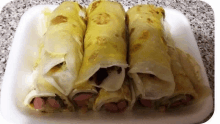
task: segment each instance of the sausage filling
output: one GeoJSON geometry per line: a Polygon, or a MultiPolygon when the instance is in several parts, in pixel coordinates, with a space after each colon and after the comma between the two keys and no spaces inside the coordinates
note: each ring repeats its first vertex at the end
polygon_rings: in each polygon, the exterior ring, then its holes
{"type": "Polygon", "coordinates": [[[93,104],[95,100],[95,95],[92,93],[79,93],[75,95],[73,99],[73,103],[75,104],[75,107],[76,105],[79,109],[82,108],[92,109],[93,104]]]}
{"type": "Polygon", "coordinates": [[[104,107],[106,111],[114,113],[123,112],[125,111],[128,106],[128,104],[126,100],[121,100],[123,101],[120,101],[116,103],[117,102],[112,102],[104,104],[103,107],[104,107]]]}
{"type": "Polygon", "coordinates": [[[157,109],[162,109],[162,111],[165,111],[166,108],[175,108],[188,105],[192,102],[193,98],[193,96],[186,94],[187,95],[180,94],[182,95],[178,95],[174,97],[170,98],[169,99],[165,97],[158,100],[154,100],[140,99],[140,102],[143,106],[151,108],[153,107],[157,109]]]}
{"type": "Polygon", "coordinates": [[[121,67],[113,66],[112,67],[104,68],[100,68],[93,76],[89,78],[89,81],[93,81],[98,85],[102,84],[102,83],[104,80],[105,79],[110,75],[112,75],[110,74],[114,71],[117,71],[117,74],[120,74],[122,72],[122,68],[121,67]]]}
{"type": "Polygon", "coordinates": [[[63,101],[57,94],[55,97],[36,97],[31,101],[30,105],[31,105],[37,110],[39,110],[43,112],[43,111],[48,110],[53,110],[66,109],[67,107],[67,106],[63,101]]]}

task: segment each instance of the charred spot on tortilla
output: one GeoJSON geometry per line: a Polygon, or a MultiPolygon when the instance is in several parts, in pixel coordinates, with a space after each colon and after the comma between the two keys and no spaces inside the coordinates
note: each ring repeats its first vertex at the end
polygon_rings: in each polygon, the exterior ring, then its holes
{"type": "Polygon", "coordinates": [[[91,8],[91,12],[95,10],[101,2],[102,1],[97,1],[93,3],[91,8]]]}
{"type": "Polygon", "coordinates": [[[98,85],[100,85],[105,78],[108,77],[107,69],[103,68],[101,68],[96,72],[97,76],[95,83],[98,85]]]}
{"type": "Polygon", "coordinates": [[[89,58],[90,63],[91,62],[93,61],[97,58],[98,54],[98,51],[95,51],[89,58]]]}
{"type": "Polygon", "coordinates": [[[99,45],[103,45],[107,43],[107,39],[106,38],[102,36],[99,36],[95,39],[97,39],[97,44],[99,45]]]}
{"type": "Polygon", "coordinates": [[[142,45],[138,43],[138,44],[133,45],[130,51],[132,53],[133,53],[139,50],[142,46],[142,45]]]}
{"type": "Polygon", "coordinates": [[[152,14],[154,13],[154,10],[152,10],[148,11],[152,14]]]}
{"type": "Polygon", "coordinates": [[[140,35],[139,39],[147,40],[148,39],[150,35],[149,31],[145,30],[144,32],[143,30],[141,37],[140,35]]]}
{"type": "Polygon", "coordinates": [[[125,29],[122,33],[122,37],[126,42],[126,31],[125,29]]]}
{"type": "Polygon", "coordinates": [[[119,51],[118,46],[115,44],[113,43],[111,44],[114,48],[115,49],[118,51],[119,51]]]}
{"type": "Polygon", "coordinates": [[[119,37],[119,35],[117,34],[114,35],[117,37],[119,37]]]}
{"type": "Polygon", "coordinates": [[[109,23],[110,21],[110,15],[107,13],[102,13],[95,15],[92,19],[92,21],[99,25],[103,25],[109,23]]]}
{"type": "Polygon", "coordinates": [[[129,33],[130,37],[133,32],[134,32],[135,28],[131,28],[130,35],[129,33]]]}
{"type": "Polygon", "coordinates": [[[57,16],[51,20],[51,24],[54,25],[61,24],[59,23],[64,23],[68,21],[68,18],[62,15],[59,15],[57,16]]]}
{"type": "Polygon", "coordinates": [[[142,6],[143,5],[139,5],[137,8],[137,11],[140,12],[140,10],[142,6]]]}
{"type": "Polygon", "coordinates": [[[74,24],[71,25],[75,28],[78,27],[74,24]]]}
{"type": "Polygon", "coordinates": [[[147,18],[147,22],[149,23],[153,23],[153,21],[149,18],[147,18]]]}

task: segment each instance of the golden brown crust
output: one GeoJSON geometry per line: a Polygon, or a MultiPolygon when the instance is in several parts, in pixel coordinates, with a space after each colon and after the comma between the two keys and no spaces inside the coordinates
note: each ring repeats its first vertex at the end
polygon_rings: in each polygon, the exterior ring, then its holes
{"type": "Polygon", "coordinates": [[[107,13],[101,13],[97,15],[96,15],[92,18],[92,22],[93,20],[96,24],[100,25],[103,25],[109,23],[110,21],[110,15],[107,13]]]}
{"type": "Polygon", "coordinates": [[[68,21],[68,18],[62,15],[59,15],[57,16],[51,20],[51,25],[56,25],[62,23],[64,23],[68,21]]]}
{"type": "Polygon", "coordinates": [[[94,11],[98,6],[101,2],[102,1],[97,1],[93,3],[92,2],[92,6],[90,12],[94,11]]]}

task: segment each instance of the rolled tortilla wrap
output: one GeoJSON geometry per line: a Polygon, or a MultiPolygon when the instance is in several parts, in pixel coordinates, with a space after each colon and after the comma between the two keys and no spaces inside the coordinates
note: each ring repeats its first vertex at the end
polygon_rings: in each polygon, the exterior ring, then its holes
{"type": "Polygon", "coordinates": [[[131,110],[133,106],[135,101],[135,97],[133,88],[127,78],[124,83],[120,89],[116,91],[107,91],[103,89],[100,90],[94,104],[93,109],[94,111],[98,111],[105,108],[105,110],[112,112],[122,112],[126,110],[131,110]]]}
{"type": "Polygon", "coordinates": [[[83,51],[82,44],[84,33],[86,28],[85,19],[85,10],[75,2],[64,2],[54,10],[51,15],[47,14],[49,21],[45,23],[48,26],[45,34],[39,47],[39,56],[36,62],[34,67],[34,71],[32,75],[33,79],[32,82],[34,87],[29,94],[25,98],[24,104],[34,109],[39,110],[44,112],[65,111],[67,110],[72,111],[73,107],[66,96],[72,91],[73,84],[78,74],[79,69],[81,64],[83,51]]]}
{"type": "Polygon", "coordinates": [[[120,89],[124,81],[125,75],[125,68],[128,66],[126,60],[126,52],[125,29],[125,12],[123,8],[119,3],[102,0],[103,1],[96,1],[89,5],[87,10],[88,22],[87,29],[84,42],[84,56],[82,65],[79,73],[79,77],[75,85],[88,85],[83,83],[89,83],[96,87],[102,88],[108,91],[115,91],[120,89]]]}
{"type": "Polygon", "coordinates": [[[88,110],[92,109],[94,102],[98,92],[96,88],[94,86],[87,82],[86,82],[81,85],[78,85],[72,89],[75,89],[70,93],[69,98],[74,105],[75,107],[76,108],[82,111],[82,112],[86,112],[88,110]]]}
{"type": "Polygon", "coordinates": [[[44,79],[40,71],[39,72],[39,68],[38,68],[32,73],[33,81],[33,88],[26,97],[24,101],[24,105],[25,105],[34,110],[35,110],[43,112],[60,112],[69,111],[73,111],[74,109],[73,105],[69,102],[68,98],[64,95],[58,90],[48,82],[44,79]]]}
{"type": "MultiPolygon", "coordinates": [[[[188,54],[175,47],[175,43],[172,38],[170,33],[168,31],[166,40],[169,47],[168,48],[168,53],[171,58],[171,68],[174,76],[175,84],[175,90],[173,94],[173,95],[166,97],[161,98],[160,100],[152,101],[150,103],[154,104],[154,107],[163,111],[168,108],[174,108],[181,107],[198,103],[198,102],[203,101],[206,97],[210,95],[210,88],[207,87],[202,84],[202,80],[200,71],[200,67],[193,57],[192,57],[188,54]]],[[[145,100],[146,104],[147,103],[146,101],[148,100],[145,100]]]]}
{"type": "Polygon", "coordinates": [[[162,109],[173,108],[177,108],[177,107],[189,105],[195,102],[198,98],[198,96],[192,84],[192,83],[186,74],[181,64],[180,63],[177,52],[175,48],[169,46],[168,49],[168,54],[170,55],[171,59],[171,67],[174,77],[175,85],[175,89],[174,93],[170,96],[164,97],[159,100],[155,101],[155,108],[157,109],[162,107],[162,109]]]}
{"type": "Polygon", "coordinates": [[[79,70],[81,65],[83,54],[83,39],[86,28],[85,19],[86,14],[85,11],[78,3],[74,2],[66,1],[68,2],[64,2],[53,11],[48,22],[49,24],[47,31],[43,38],[42,49],[40,53],[40,58],[39,60],[42,64],[42,72],[43,76],[49,83],[55,87],[62,93],[67,96],[72,90],[75,81],[78,75],[79,70]]]}
{"type": "Polygon", "coordinates": [[[170,65],[170,58],[167,52],[168,50],[167,45],[164,38],[163,25],[163,19],[165,16],[163,8],[159,7],[155,7],[154,5],[138,5],[128,10],[127,15],[128,19],[129,33],[129,62],[130,66],[129,75],[134,81],[136,96],[145,99],[149,99],[154,100],[159,99],[163,97],[172,95],[174,91],[175,87],[174,77],[173,76],[170,65]]]}
{"type": "Polygon", "coordinates": [[[178,48],[176,48],[180,62],[181,66],[182,64],[183,69],[190,80],[195,90],[198,95],[198,98],[196,102],[201,102],[210,95],[211,95],[211,91],[210,87],[206,86],[205,86],[203,81],[201,72],[200,67],[199,65],[193,57],[189,54],[183,51],[178,48]]]}

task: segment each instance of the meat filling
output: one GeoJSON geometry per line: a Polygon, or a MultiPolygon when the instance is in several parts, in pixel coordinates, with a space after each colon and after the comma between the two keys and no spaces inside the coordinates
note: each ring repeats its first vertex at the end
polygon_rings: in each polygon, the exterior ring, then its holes
{"type": "Polygon", "coordinates": [[[78,108],[84,107],[91,108],[91,104],[93,104],[94,100],[93,101],[94,97],[94,94],[90,93],[80,93],[76,95],[73,99],[74,103],[78,106],[78,108]]]}
{"type": "Polygon", "coordinates": [[[45,102],[44,99],[40,98],[41,97],[37,97],[33,100],[34,108],[37,109],[41,109],[45,106],[45,102]]]}
{"type": "Polygon", "coordinates": [[[124,112],[128,106],[128,105],[127,101],[123,100],[116,103],[114,102],[104,104],[104,106],[105,110],[113,113],[124,112]]]}
{"type": "Polygon", "coordinates": [[[58,101],[57,101],[53,98],[48,98],[48,104],[52,107],[56,109],[59,109],[60,107],[60,105],[58,101]]]}
{"type": "Polygon", "coordinates": [[[48,108],[51,108],[55,110],[58,109],[62,108],[66,108],[68,106],[66,105],[65,105],[62,99],[57,95],[54,97],[37,97],[32,100],[31,104],[33,104],[34,108],[37,110],[42,110],[42,111],[48,108]]]}
{"type": "Polygon", "coordinates": [[[152,100],[142,99],[140,99],[140,103],[144,106],[147,107],[152,108],[153,106],[152,100]]]}
{"type": "Polygon", "coordinates": [[[170,104],[170,108],[173,108],[181,106],[185,106],[189,104],[191,100],[192,102],[193,98],[191,95],[185,95],[185,98],[180,99],[176,101],[175,100],[170,104]]]}
{"type": "Polygon", "coordinates": [[[122,70],[122,68],[121,67],[113,66],[112,67],[104,68],[100,68],[93,76],[89,78],[90,81],[94,81],[97,85],[100,85],[104,80],[105,79],[107,78],[112,71],[117,71],[118,74],[120,74],[122,70]]]}

